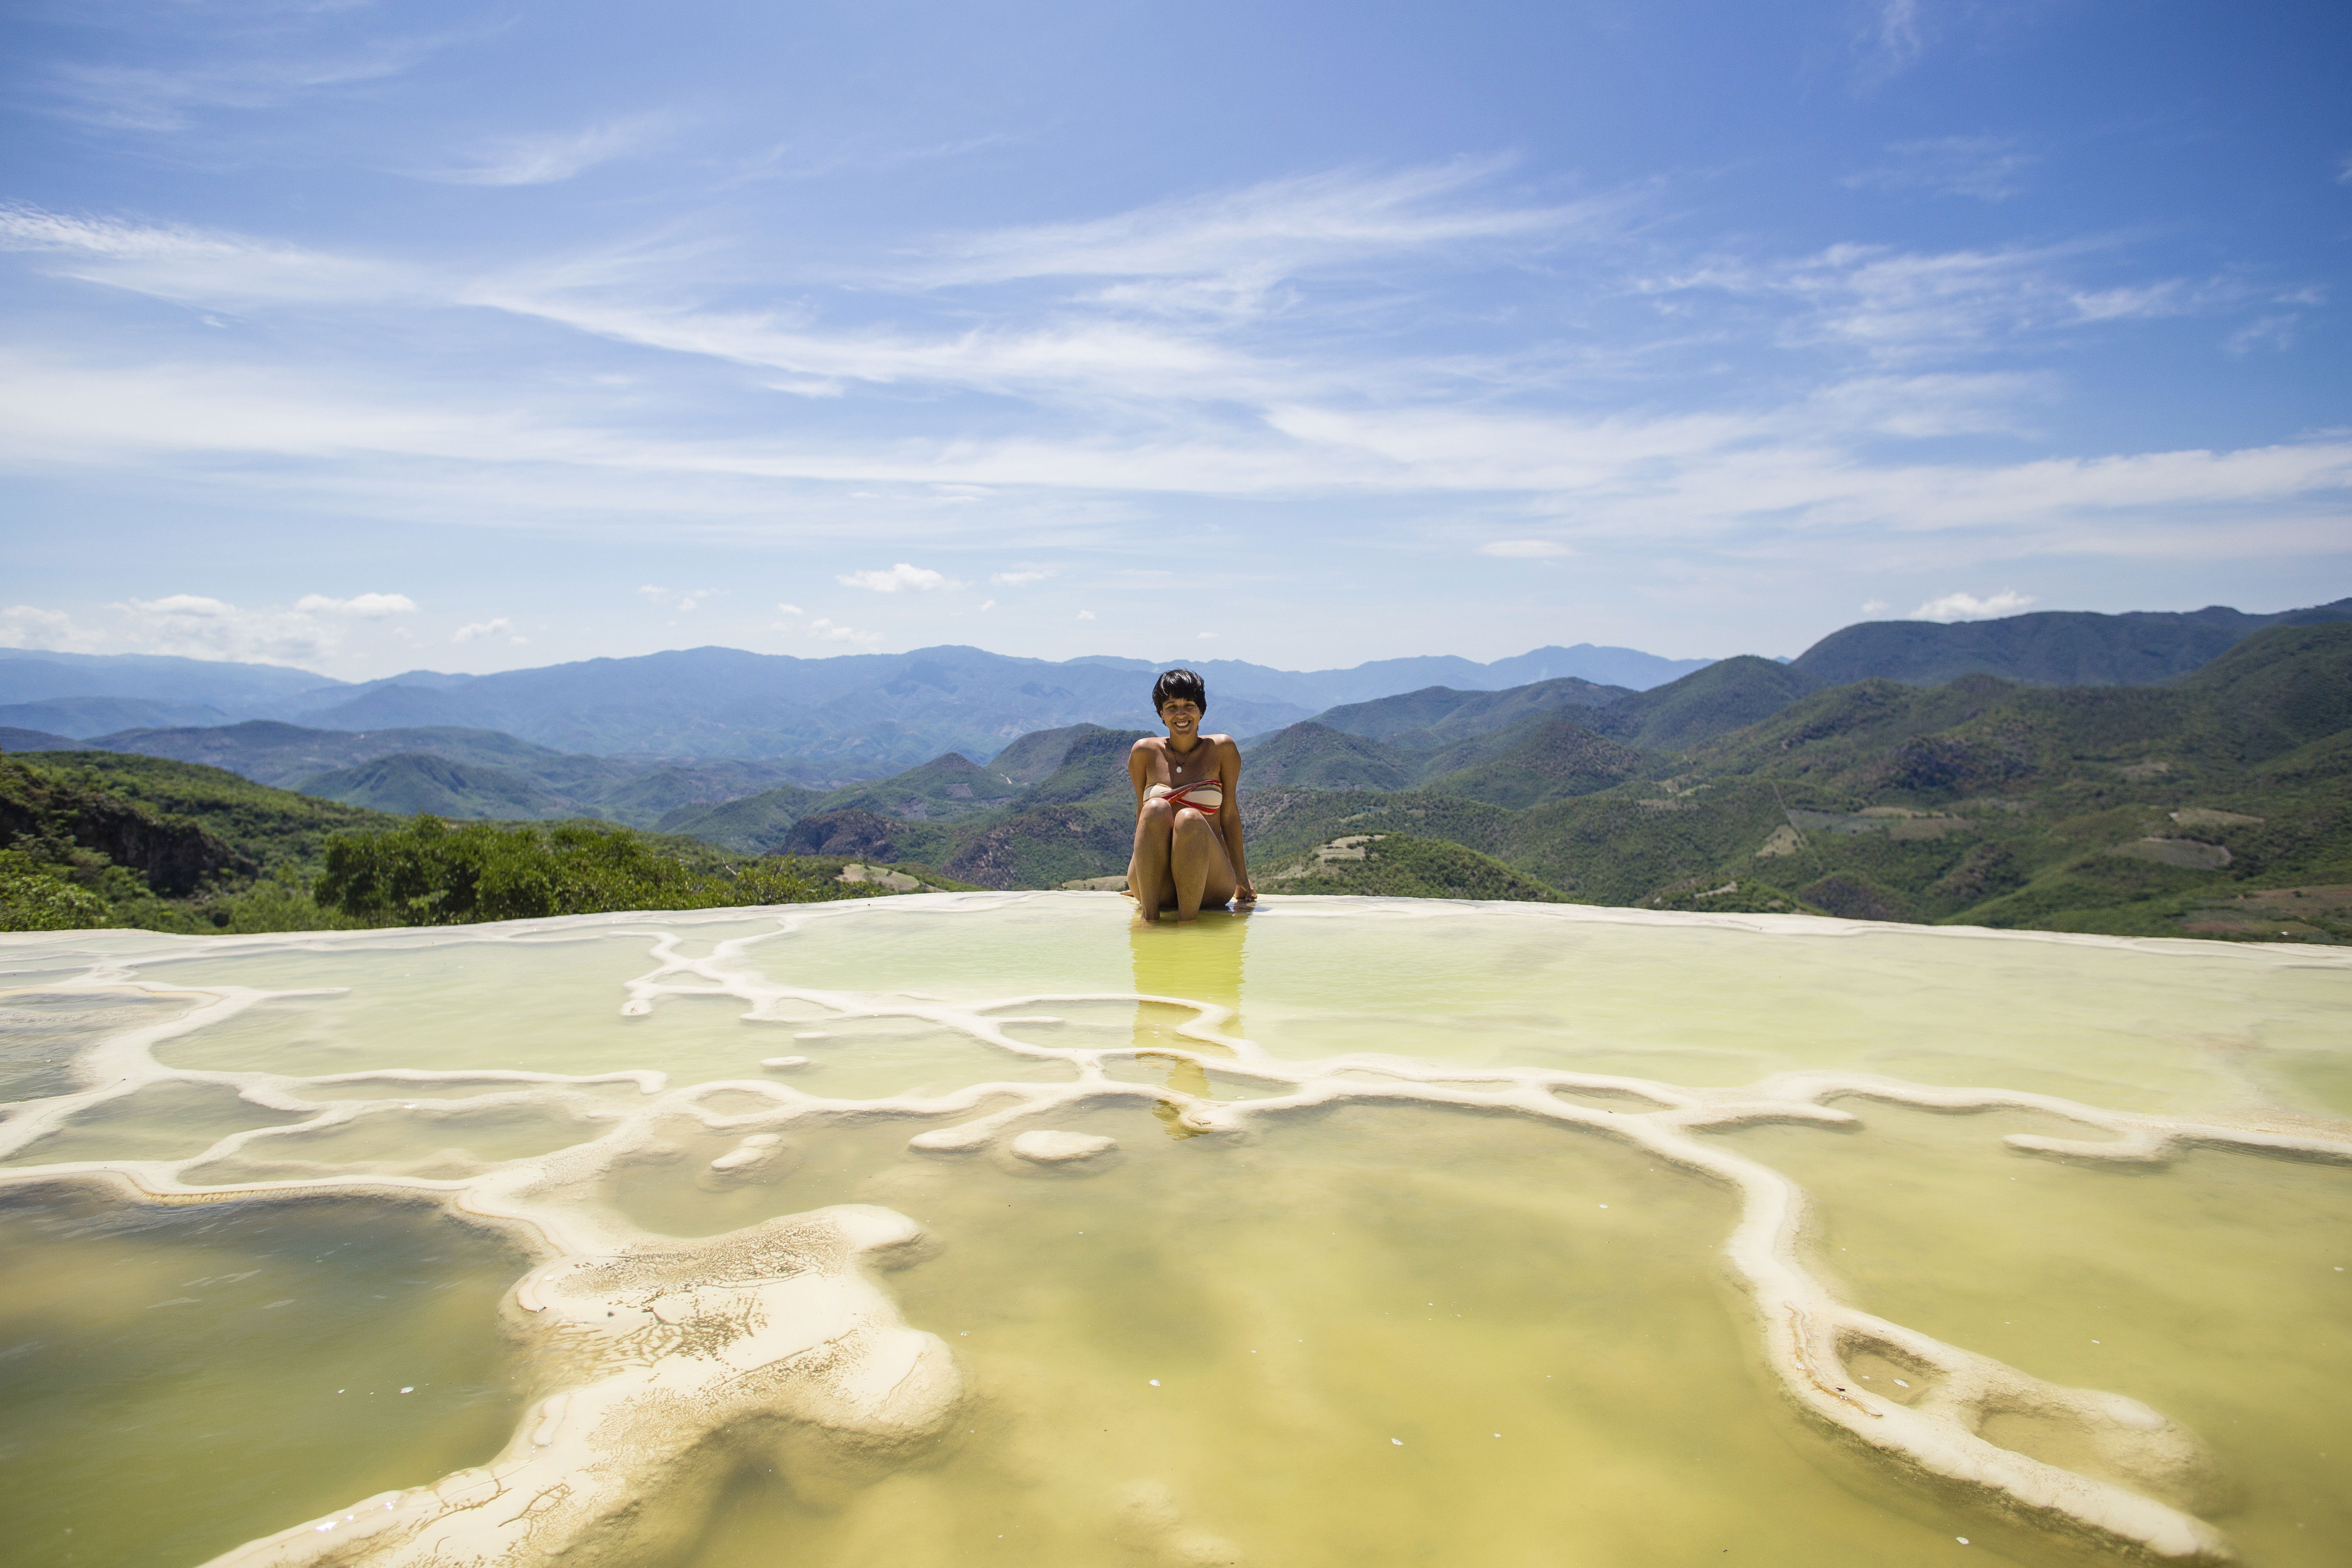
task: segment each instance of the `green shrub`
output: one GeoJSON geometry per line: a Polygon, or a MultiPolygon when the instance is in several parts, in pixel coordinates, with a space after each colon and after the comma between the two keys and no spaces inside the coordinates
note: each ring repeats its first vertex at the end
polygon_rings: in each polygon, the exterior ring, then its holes
{"type": "Polygon", "coordinates": [[[817,880],[793,860],[764,859],[740,866],[698,867],[658,852],[644,837],[630,829],[575,824],[552,826],[471,823],[455,826],[436,816],[422,815],[398,828],[335,835],[326,844],[326,869],[314,892],[319,907],[372,921],[414,924],[444,924],[641,910],[676,910],[803,901],[864,896],[878,889],[817,880]]]}
{"type": "Polygon", "coordinates": [[[0,850],[0,931],[15,931],[94,929],[110,925],[107,901],[100,896],[60,877],[32,857],[16,850],[0,850]]]}

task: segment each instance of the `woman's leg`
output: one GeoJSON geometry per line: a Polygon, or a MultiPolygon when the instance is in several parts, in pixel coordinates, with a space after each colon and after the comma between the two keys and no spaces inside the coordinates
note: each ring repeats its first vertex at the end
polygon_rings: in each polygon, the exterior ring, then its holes
{"type": "Polygon", "coordinates": [[[1147,921],[1157,922],[1164,901],[1171,899],[1171,854],[1176,812],[1163,798],[1146,802],[1139,813],[1129,874],[1129,888],[1147,921]]]}
{"type": "Polygon", "coordinates": [[[1194,921],[1204,903],[1221,907],[1232,899],[1237,885],[1222,839],[1204,814],[1189,806],[1177,810],[1170,837],[1169,858],[1179,921],[1194,921]]]}

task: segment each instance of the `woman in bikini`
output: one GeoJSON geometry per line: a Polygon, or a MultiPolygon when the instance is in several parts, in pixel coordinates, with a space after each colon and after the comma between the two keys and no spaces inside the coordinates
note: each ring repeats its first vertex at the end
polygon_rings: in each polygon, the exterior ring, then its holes
{"type": "Polygon", "coordinates": [[[1128,763],[1137,799],[1138,817],[1128,885],[1148,922],[1172,908],[1180,922],[1194,920],[1201,909],[1255,900],[1246,870],[1237,791],[1241,757],[1231,736],[1199,733],[1206,704],[1204,683],[1197,673],[1179,668],[1161,674],[1153,689],[1153,703],[1168,735],[1136,741],[1128,763]]]}

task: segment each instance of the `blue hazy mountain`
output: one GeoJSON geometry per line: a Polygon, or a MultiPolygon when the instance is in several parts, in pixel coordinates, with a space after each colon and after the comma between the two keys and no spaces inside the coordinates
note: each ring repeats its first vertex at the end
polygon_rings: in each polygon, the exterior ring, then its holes
{"type": "Polygon", "coordinates": [[[57,733],[80,739],[133,728],[219,725],[231,722],[231,714],[213,705],[133,697],[75,696],[0,705],[0,725],[57,733]]]}
{"type": "MultiPolygon", "coordinates": [[[[1150,721],[1149,686],[1164,663],[1096,656],[1060,662],[1011,658],[965,647],[940,647],[901,655],[851,655],[814,660],[710,647],[464,678],[414,673],[327,692],[289,717],[311,727],[343,730],[442,726],[494,729],[568,752],[797,757],[879,772],[914,764],[950,750],[984,760],[1021,735],[1084,723],[1125,727],[1150,721]]],[[[1571,676],[1570,665],[1610,668],[1651,686],[1704,666],[1705,660],[1669,661],[1626,649],[1548,648],[1486,665],[1452,657],[1383,660],[1343,670],[1297,672],[1227,659],[1195,662],[1209,683],[1215,724],[1234,734],[1265,733],[1329,707],[1442,681],[1481,691],[1571,676]]]]}
{"type": "Polygon", "coordinates": [[[12,726],[0,726],[0,752],[79,749],[84,743],[81,740],[50,732],[12,726]]]}
{"type": "Polygon", "coordinates": [[[343,687],[346,683],[305,670],[283,667],[153,655],[92,655],[0,647],[0,706],[43,702],[55,699],[118,698],[210,708],[232,720],[267,715],[311,693],[343,687]]]}
{"type": "MultiPolygon", "coordinates": [[[[1056,662],[943,646],[904,653],[806,658],[710,647],[476,676],[417,670],[383,679],[345,684],[299,670],[147,656],[86,656],[0,650],[0,725],[79,737],[123,730],[273,718],[323,731],[488,730],[570,755],[789,759],[841,782],[893,773],[953,751],[982,763],[1024,734],[1088,724],[1123,729],[1148,722],[1152,661],[1097,656],[1056,662]]],[[[2271,616],[2219,607],[2181,614],[2042,613],[1975,623],[1876,622],[1834,632],[1793,662],[1670,660],[1623,647],[1550,647],[1488,663],[1445,656],[1380,660],[1344,669],[1292,672],[1233,659],[1195,662],[1210,683],[1212,726],[1242,736],[1266,735],[1309,717],[1351,733],[1362,721],[1332,712],[1434,689],[1458,694],[1529,692],[1483,716],[1460,700],[1457,731],[1517,721],[1535,708],[1596,704],[1606,687],[1626,691],[1584,728],[1639,747],[1683,745],[1759,719],[1807,691],[1872,678],[1929,685],[1975,672],[2029,685],[2137,684],[2180,677],[2261,628],[2352,618],[2352,600],[2271,616]]]]}
{"type": "Polygon", "coordinates": [[[317,730],[268,720],[233,724],[127,731],[78,742],[23,731],[0,731],[0,750],[25,751],[85,747],[218,767],[259,783],[376,809],[406,813],[422,809],[454,817],[596,816],[646,826],[679,807],[721,802],[796,781],[824,786],[859,782],[832,770],[786,760],[612,757],[562,752],[496,731],[452,727],[401,728],[363,731],[317,730]]]}

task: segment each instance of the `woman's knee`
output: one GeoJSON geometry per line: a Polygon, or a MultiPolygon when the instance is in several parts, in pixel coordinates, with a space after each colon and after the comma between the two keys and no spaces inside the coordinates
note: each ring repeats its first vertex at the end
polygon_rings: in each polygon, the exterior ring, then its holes
{"type": "Polygon", "coordinates": [[[1139,816],[1139,823],[1163,830],[1173,827],[1179,813],[1163,799],[1154,799],[1144,803],[1139,816]]]}

